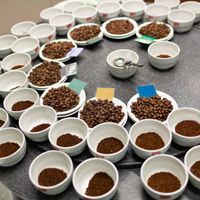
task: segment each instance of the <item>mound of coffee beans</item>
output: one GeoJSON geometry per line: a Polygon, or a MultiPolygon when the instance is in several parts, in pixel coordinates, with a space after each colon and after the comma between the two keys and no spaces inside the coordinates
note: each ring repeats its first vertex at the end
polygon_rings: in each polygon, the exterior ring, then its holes
{"type": "Polygon", "coordinates": [[[133,102],[131,106],[131,110],[134,115],[140,120],[145,119],[156,119],[161,121],[165,121],[167,118],[169,114],[173,109],[172,103],[168,99],[164,98],[163,99],[158,95],[155,96],[150,98],[139,97],[137,100],[137,102],[133,102]]]}
{"type": "Polygon", "coordinates": [[[65,86],[62,86],[58,88],[53,88],[49,90],[43,98],[43,104],[49,106],[53,108],[58,112],[68,111],[69,110],[75,107],[79,104],[79,98],[78,94],[69,88],[65,86]]]}
{"type": "Polygon", "coordinates": [[[128,20],[114,20],[110,22],[106,25],[106,29],[109,33],[116,34],[124,34],[128,33],[133,30],[134,27],[132,23],[128,20]]]}
{"type": "Polygon", "coordinates": [[[61,78],[61,66],[58,64],[60,63],[52,62],[45,61],[40,65],[33,69],[31,73],[30,73],[28,78],[30,82],[34,85],[41,86],[47,86],[52,85],[58,82],[61,78]]]}
{"type": "Polygon", "coordinates": [[[49,123],[42,123],[44,124],[40,124],[32,128],[30,132],[39,132],[44,130],[48,128],[50,125],[49,123]]]}
{"type": "Polygon", "coordinates": [[[0,121],[0,127],[2,127],[4,125],[5,121],[1,120],[0,121]]]}
{"type": "Polygon", "coordinates": [[[35,103],[31,101],[26,100],[28,101],[22,101],[16,102],[16,103],[12,105],[12,111],[21,111],[26,109],[30,107],[35,103]]]}
{"type": "Polygon", "coordinates": [[[53,42],[48,44],[47,44],[42,52],[44,57],[51,59],[57,59],[65,57],[69,51],[73,48],[74,48],[74,44],[73,46],[72,42],[53,42]]]}
{"type": "Polygon", "coordinates": [[[125,114],[122,111],[122,106],[115,106],[113,102],[111,101],[106,100],[102,100],[98,99],[100,100],[91,100],[86,103],[83,109],[80,113],[80,118],[84,120],[90,128],[92,128],[97,125],[106,122],[110,122],[119,123],[123,118],[125,114]]]}
{"type": "Polygon", "coordinates": [[[99,26],[95,25],[90,25],[92,26],[86,25],[75,29],[71,32],[71,36],[74,40],[79,41],[85,41],[95,37],[98,36],[101,31],[99,26]]]}
{"type": "Polygon", "coordinates": [[[17,143],[13,142],[8,142],[0,144],[0,158],[9,156],[17,151],[20,147],[17,143]]]}
{"type": "Polygon", "coordinates": [[[200,160],[196,162],[192,165],[192,166],[190,170],[191,170],[191,171],[196,177],[200,178],[200,160]]]}
{"type": "Polygon", "coordinates": [[[59,137],[58,137],[57,141],[57,145],[63,147],[68,147],[76,145],[80,143],[80,141],[81,143],[83,139],[78,137],[78,136],[70,134],[71,133],[67,133],[67,134],[62,135],[59,137]]]}
{"type": "Polygon", "coordinates": [[[170,28],[165,24],[155,23],[151,23],[147,25],[142,27],[141,28],[139,31],[140,34],[143,35],[147,35],[155,38],[158,39],[164,38],[168,36],[170,32],[170,28]]]}

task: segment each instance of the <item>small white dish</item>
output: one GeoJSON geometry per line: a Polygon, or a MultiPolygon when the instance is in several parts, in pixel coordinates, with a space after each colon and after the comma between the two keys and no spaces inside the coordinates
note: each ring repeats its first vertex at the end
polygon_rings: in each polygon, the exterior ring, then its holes
{"type": "Polygon", "coordinates": [[[200,136],[190,137],[184,136],[180,134],[176,133],[175,128],[177,124],[185,120],[191,120],[196,121],[200,123],[200,111],[193,108],[179,108],[170,113],[170,114],[167,119],[167,124],[173,135],[173,141],[181,146],[190,147],[197,145],[200,143],[200,136]]]}
{"type": "Polygon", "coordinates": [[[31,57],[33,61],[37,56],[38,56],[40,47],[39,40],[35,38],[29,37],[25,37],[21,38],[17,40],[12,44],[11,48],[13,52],[18,53],[28,53],[31,57]]]}
{"type": "Polygon", "coordinates": [[[174,9],[176,10],[172,10],[168,15],[168,23],[173,27],[175,32],[182,33],[189,31],[193,26],[193,24],[195,20],[196,15],[192,12],[188,10],[180,9],[174,9]]]}
{"type": "Polygon", "coordinates": [[[0,94],[2,97],[6,97],[9,93],[15,90],[20,88],[24,88],[28,87],[28,79],[26,74],[24,73],[26,72],[21,71],[13,70],[15,71],[10,71],[5,73],[1,75],[0,76],[0,94]]]}
{"type": "Polygon", "coordinates": [[[51,128],[48,135],[49,140],[51,144],[54,149],[59,150],[66,153],[70,156],[75,156],[81,153],[82,153],[85,148],[86,144],[86,140],[88,135],[88,127],[86,123],[82,120],[75,118],[65,118],[67,119],[63,119],[55,123],[51,128]],[[57,139],[62,135],[67,134],[67,133],[78,136],[78,137],[82,139],[82,140],[79,144],[72,146],[68,147],[64,147],[57,145],[57,139]]]}
{"type": "Polygon", "coordinates": [[[43,44],[53,40],[56,38],[56,30],[55,26],[47,23],[44,23],[37,25],[30,30],[29,33],[31,37],[36,38],[38,39],[41,44],[43,44]]]}
{"type": "Polygon", "coordinates": [[[22,21],[24,22],[20,22],[16,24],[11,27],[11,33],[16,36],[20,38],[21,37],[29,36],[29,32],[32,27],[36,26],[36,23],[32,21],[22,21]]]}
{"type": "Polygon", "coordinates": [[[172,42],[166,41],[157,41],[149,46],[148,49],[148,58],[151,64],[156,68],[162,70],[166,70],[172,67],[176,64],[179,59],[180,51],[180,49],[178,45],[172,42]],[[160,55],[168,55],[171,57],[167,58],[163,58],[157,57],[160,55]]]}
{"type": "Polygon", "coordinates": [[[47,8],[41,11],[40,13],[40,17],[42,20],[42,22],[47,23],[49,22],[50,18],[51,18],[56,15],[60,13],[63,13],[64,12],[63,9],[52,7],[48,7],[50,8],[47,8]]]}
{"type": "Polygon", "coordinates": [[[167,6],[171,9],[175,9],[178,8],[179,4],[180,4],[180,0],[155,0],[155,2],[153,3],[158,4],[162,4],[167,6]]]}
{"type": "Polygon", "coordinates": [[[20,117],[19,120],[19,126],[20,128],[29,139],[36,142],[42,142],[47,140],[48,138],[48,134],[50,127],[54,125],[54,124],[57,120],[57,118],[55,110],[48,106],[36,106],[26,110],[20,117]],[[42,124],[44,123],[47,124],[47,123],[51,125],[47,128],[41,131],[37,132],[31,132],[30,130],[35,127],[42,124]]]}
{"type": "Polygon", "coordinates": [[[4,72],[9,72],[7,71],[13,70],[12,68],[15,66],[19,65],[23,65],[24,66],[18,69],[14,69],[15,70],[20,70],[25,72],[26,73],[30,70],[32,66],[31,57],[29,54],[25,53],[14,53],[12,54],[11,54],[6,57],[2,60],[1,66],[4,72]]]}
{"type": "Polygon", "coordinates": [[[0,120],[4,121],[4,123],[0,128],[0,129],[5,128],[10,126],[10,119],[8,113],[2,108],[0,108],[0,120]]]}
{"type": "Polygon", "coordinates": [[[199,178],[196,176],[191,172],[191,168],[196,162],[200,161],[199,154],[200,156],[200,145],[196,146],[190,149],[186,154],[184,159],[184,163],[186,167],[189,174],[189,179],[193,186],[199,189],[200,189],[200,178],[199,178]]]}
{"type": "Polygon", "coordinates": [[[26,109],[21,111],[14,111],[12,110],[12,106],[16,103],[20,101],[30,101],[34,103],[33,105],[28,108],[30,108],[36,106],[39,102],[39,94],[34,90],[30,88],[21,88],[19,89],[14,91],[8,94],[4,100],[5,101],[3,103],[4,107],[9,114],[11,116],[15,119],[18,120],[21,115],[26,109]]]}
{"type": "Polygon", "coordinates": [[[66,154],[62,152],[51,150],[53,151],[48,151],[41,154],[34,159],[31,164],[29,168],[29,177],[32,183],[35,187],[38,190],[45,194],[50,195],[55,195],[60,193],[66,190],[69,186],[71,182],[73,171],[73,164],[71,158],[66,154]],[[49,168],[54,168],[62,170],[67,174],[67,176],[63,181],[56,185],[52,186],[41,186],[38,182],[38,178],[40,174],[43,170],[49,168]]]}
{"type": "Polygon", "coordinates": [[[64,12],[67,13],[71,13],[77,9],[84,6],[86,4],[82,1],[76,0],[70,0],[63,2],[64,3],[63,8],[64,12]]]}
{"type": "Polygon", "coordinates": [[[0,129],[0,144],[8,142],[12,142],[17,143],[20,147],[18,150],[9,156],[4,157],[0,158],[0,166],[3,167],[9,167],[14,165],[21,161],[25,155],[26,151],[26,140],[23,134],[19,129],[15,128],[8,127],[6,128],[0,129]]]}
{"type": "MultiPolygon", "coordinates": [[[[139,98],[139,94],[138,93],[132,97],[128,102],[127,106],[128,114],[130,118],[133,122],[136,122],[141,121],[132,113],[131,109],[131,106],[133,102],[137,102],[137,98],[139,98]]],[[[173,107],[173,110],[171,111],[178,109],[178,105],[176,101],[169,95],[165,93],[160,91],[155,91],[157,92],[157,96],[158,94],[162,99],[165,98],[169,100],[169,102],[170,100],[173,107]]],[[[166,124],[167,120],[162,123],[166,124]]]]}
{"type": "Polygon", "coordinates": [[[2,59],[11,53],[12,51],[11,47],[13,43],[17,40],[17,37],[13,35],[9,34],[8,35],[4,35],[0,36],[0,59],[2,59]]]}
{"type": "Polygon", "coordinates": [[[75,170],[73,176],[73,185],[75,189],[75,190],[82,199],[99,200],[110,200],[115,194],[116,193],[119,181],[119,174],[117,168],[111,162],[104,159],[98,158],[93,158],[85,161],[78,165],[78,166],[75,170]],[[111,190],[104,194],[105,195],[95,196],[89,196],[85,194],[86,190],[88,186],[89,182],[94,175],[99,172],[103,172],[109,175],[113,180],[114,181],[114,185],[111,190]]]}
{"type": "Polygon", "coordinates": [[[50,19],[49,21],[51,25],[55,26],[56,28],[57,35],[63,36],[67,34],[67,33],[70,29],[71,28],[75,25],[75,17],[73,15],[65,13],[61,13],[56,15],[51,18],[50,19]]]}
{"type": "Polygon", "coordinates": [[[144,188],[149,195],[153,198],[158,200],[163,199],[168,199],[172,200],[175,199],[181,195],[184,191],[187,185],[188,181],[188,174],[186,169],[184,165],[180,160],[175,157],[170,155],[166,155],[162,154],[163,155],[159,155],[153,156],[147,159],[143,164],[141,168],[140,175],[142,182],[144,188]],[[167,172],[171,173],[177,177],[180,180],[181,186],[177,191],[171,192],[169,193],[159,192],[151,188],[147,183],[149,178],[156,173],[160,173],[158,172],[167,172]]]}
{"type": "Polygon", "coordinates": [[[146,159],[151,156],[157,155],[158,154],[162,154],[166,153],[170,146],[172,139],[172,135],[170,131],[166,125],[161,122],[157,120],[151,119],[146,119],[135,123],[131,128],[129,132],[130,142],[131,142],[131,146],[134,152],[140,157],[144,159],[146,159]],[[150,132],[154,132],[158,134],[162,139],[165,145],[162,148],[154,150],[148,150],[140,147],[136,145],[136,143],[137,137],[141,135],[142,134],[147,133],[150,132]]]}

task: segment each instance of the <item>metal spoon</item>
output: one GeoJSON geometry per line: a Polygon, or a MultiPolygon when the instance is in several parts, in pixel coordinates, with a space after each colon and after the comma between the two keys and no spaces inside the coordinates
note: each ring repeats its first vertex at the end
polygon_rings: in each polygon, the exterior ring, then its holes
{"type": "Polygon", "coordinates": [[[117,58],[113,60],[113,64],[117,67],[121,67],[128,68],[132,66],[143,67],[146,65],[144,64],[138,64],[131,61],[127,61],[123,58],[117,58]]]}

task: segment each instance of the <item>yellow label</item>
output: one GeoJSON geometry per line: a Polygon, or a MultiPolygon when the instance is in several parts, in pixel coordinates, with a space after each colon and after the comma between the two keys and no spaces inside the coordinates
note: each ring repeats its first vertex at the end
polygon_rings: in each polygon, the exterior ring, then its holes
{"type": "Polygon", "coordinates": [[[114,96],[115,90],[114,88],[97,88],[96,93],[96,99],[107,100],[112,100],[114,96]]]}

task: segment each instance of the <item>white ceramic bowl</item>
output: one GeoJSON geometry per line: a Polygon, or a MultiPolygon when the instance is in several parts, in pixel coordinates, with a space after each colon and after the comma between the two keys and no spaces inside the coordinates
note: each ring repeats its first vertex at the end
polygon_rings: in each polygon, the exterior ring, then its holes
{"type": "Polygon", "coordinates": [[[170,155],[157,155],[149,158],[144,162],[141,168],[140,175],[142,182],[144,188],[149,195],[155,199],[159,200],[162,199],[168,199],[172,200],[175,199],[183,193],[187,185],[188,181],[188,174],[186,169],[183,163],[178,159],[177,158],[170,155]],[[171,173],[177,177],[180,181],[181,183],[181,187],[177,191],[168,193],[159,192],[155,190],[148,186],[147,182],[150,177],[154,174],[161,172],[167,172],[171,173]]]}
{"type": "Polygon", "coordinates": [[[35,38],[29,37],[24,37],[22,38],[21,38],[15,41],[12,45],[12,47],[11,47],[13,52],[18,53],[28,53],[31,57],[33,61],[37,56],[38,56],[40,47],[39,40],[35,38]]]}
{"type": "Polygon", "coordinates": [[[155,3],[158,4],[162,4],[167,6],[171,9],[175,9],[178,8],[179,4],[180,4],[180,0],[155,0],[154,4],[155,3]]]}
{"type": "Polygon", "coordinates": [[[87,139],[87,143],[90,151],[92,155],[99,158],[103,158],[115,163],[122,159],[125,155],[127,151],[129,142],[129,139],[127,130],[123,127],[115,123],[114,123],[106,122],[108,123],[104,123],[97,126],[91,131],[87,139]],[[113,137],[119,140],[123,143],[124,147],[119,151],[115,153],[106,154],[98,152],[97,149],[98,144],[104,139],[109,137],[113,137]]]}
{"type": "Polygon", "coordinates": [[[13,35],[9,34],[8,35],[4,35],[0,36],[0,59],[2,59],[11,53],[12,51],[11,47],[13,43],[17,40],[17,37],[13,35]]]}
{"type": "Polygon", "coordinates": [[[17,143],[20,147],[18,150],[9,156],[0,158],[0,166],[3,167],[7,167],[12,166],[16,164],[21,161],[24,156],[26,152],[26,142],[25,138],[23,134],[19,129],[15,128],[8,127],[6,128],[0,129],[0,144],[8,142],[13,142],[17,143]]]}
{"type": "Polygon", "coordinates": [[[29,36],[29,32],[32,27],[36,26],[36,23],[31,21],[22,21],[24,22],[20,22],[16,24],[11,27],[11,33],[16,36],[18,37],[22,37],[29,36]]]}
{"type": "Polygon", "coordinates": [[[150,119],[146,119],[135,123],[131,128],[129,132],[130,142],[131,142],[131,146],[134,152],[140,157],[144,159],[145,159],[151,156],[159,154],[163,154],[166,153],[170,146],[172,139],[172,135],[167,126],[161,122],[157,120],[150,119]],[[149,132],[154,132],[158,134],[162,139],[165,145],[165,146],[159,149],[154,150],[150,150],[144,149],[136,145],[136,141],[137,137],[144,133],[148,133],[149,132]]]}
{"type": "Polygon", "coordinates": [[[12,111],[12,106],[16,103],[20,101],[30,101],[34,103],[33,105],[28,108],[30,108],[36,106],[39,102],[39,94],[34,90],[30,88],[23,88],[16,90],[8,94],[4,100],[3,105],[4,103],[4,107],[9,114],[11,116],[15,119],[18,120],[21,115],[25,110],[19,111],[12,111]]]}
{"type": "Polygon", "coordinates": [[[200,161],[199,154],[200,156],[200,145],[196,146],[190,149],[186,154],[184,159],[184,163],[186,167],[189,174],[189,179],[190,181],[193,185],[194,186],[199,189],[200,189],[200,178],[196,177],[191,171],[192,170],[190,170],[194,163],[197,163],[195,162],[200,161]]]}
{"type": "Polygon", "coordinates": [[[9,127],[10,123],[10,119],[8,114],[4,109],[0,108],[0,120],[4,121],[4,123],[0,128],[0,129],[4,128],[9,127]]]}
{"type": "Polygon", "coordinates": [[[138,63],[139,59],[139,58],[138,54],[134,51],[127,49],[118,49],[120,50],[116,50],[110,53],[109,54],[107,57],[107,65],[108,63],[110,73],[115,76],[122,79],[131,77],[132,75],[136,73],[137,69],[137,67],[133,67],[129,69],[125,69],[118,67],[117,67],[113,64],[113,60],[120,57],[120,58],[124,58],[124,59],[129,61],[129,60],[135,63],[138,63]]]}
{"type": "Polygon", "coordinates": [[[105,21],[112,18],[118,17],[120,13],[121,9],[120,4],[118,2],[112,1],[104,1],[100,3],[99,3],[97,7],[98,13],[100,17],[101,20],[104,21],[105,21]]]}
{"type": "Polygon", "coordinates": [[[165,70],[170,68],[174,66],[177,62],[179,60],[180,50],[179,46],[176,44],[172,42],[166,41],[157,41],[149,46],[148,51],[148,58],[150,63],[156,68],[161,70],[165,70]],[[168,58],[162,58],[156,56],[163,55],[161,54],[172,56],[168,58]]]}
{"type": "Polygon", "coordinates": [[[35,187],[38,190],[48,195],[55,195],[60,193],[67,189],[71,182],[73,170],[73,164],[71,158],[66,154],[62,152],[56,151],[48,151],[41,154],[34,159],[31,164],[29,170],[29,177],[32,183],[35,187]],[[63,181],[56,185],[52,186],[43,186],[39,185],[38,180],[39,175],[45,168],[55,168],[63,170],[67,175],[67,176],[63,181]]]}
{"type": "Polygon", "coordinates": [[[72,28],[75,24],[75,17],[73,15],[65,13],[60,13],[62,14],[58,14],[54,16],[50,19],[50,24],[56,27],[57,35],[61,35],[62,36],[66,35],[70,28],[72,28]]]}
{"type": "Polygon", "coordinates": [[[167,122],[168,126],[171,131],[173,135],[173,141],[178,144],[182,146],[191,147],[199,144],[200,142],[200,136],[190,137],[184,136],[177,133],[176,134],[175,128],[177,124],[185,120],[193,120],[199,122],[200,122],[200,111],[192,108],[180,108],[178,109],[173,111],[168,117],[167,122]]]}
{"type": "Polygon", "coordinates": [[[77,192],[81,199],[98,200],[107,200],[111,199],[114,195],[116,193],[119,181],[119,176],[117,168],[111,162],[104,159],[98,158],[91,158],[93,159],[89,159],[81,163],[75,170],[73,176],[73,185],[75,189],[76,193],[77,192]],[[108,174],[113,180],[114,181],[114,185],[112,189],[103,195],[99,196],[89,196],[85,194],[87,188],[90,180],[96,173],[100,173],[98,172],[104,172],[108,174]]]}
{"type": "Polygon", "coordinates": [[[95,22],[95,21],[97,17],[97,11],[95,7],[89,6],[84,6],[79,8],[75,10],[74,10],[72,14],[75,16],[77,22],[80,23],[91,23],[95,22]]]}
{"type": "Polygon", "coordinates": [[[138,21],[142,19],[144,14],[144,10],[146,7],[146,3],[144,1],[138,0],[127,0],[129,1],[124,1],[121,6],[122,11],[123,15],[124,15],[133,19],[137,21],[138,21]]]}
{"type": "Polygon", "coordinates": [[[161,4],[152,4],[147,6],[144,12],[145,12],[144,19],[145,21],[160,22],[164,22],[167,18],[168,13],[170,12],[170,8],[168,6],[161,4]]]}
{"type": "Polygon", "coordinates": [[[21,88],[28,87],[28,79],[26,73],[22,71],[18,71],[14,70],[15,71],[10,71],[5,73],[1,75],[0,76],[0,94],[3,98],[4,97],[11,92],[17,89],[21,88]]]}
{"type": "Polygon", "coordinates": [[[172,10],[168,15],[168,23],[173,27],[175,31],[179,33],[183,33],[188,31],[192,28],[195,18],[196,17],[194,13],[190,11],[182,9],[174,9],[176,10],[172,10]]]}
{"type": "Polygon", "coordinates": [[[0,183],[0,199],[5,200],[14,200],[15,198],[14,194],[1,182],[0,183]]]}
{"type": "Polygon", "coordinates": [[[41,11],[40,13],[40,17],[42,20],[42,22],[48,23],[50,19],[51,18],[56,15],[60,13],[63,13],[64,11],[62,9],[53,7],[48,7],[50,8],[47,8],[41,11]]]}
{"type": "Polygon", "coordinates": [[[186,1],[188,2],[184,2],[180,4],[179,8],[182,9],[188,10],[194,12],[196,16],[195,21],[195,22],[199,22],[200,20],[200,2],[190,1],[186,1]]]}
{"type": "Polygon", "coordinates": [[[38,142],[46,141],[48,138],[48,134],[50,127],[54,125],[54,124],[57,120],[57,118],[55,110],[50,107],[46,106],[36,106],[26,110],[20,117],[19,122],[19,126],[20,128],[29,139],[33,141],[38,142]],[[51,126],[42,131],[36,132],[30,132],[30,130],[34,127],[44,123],[49,123],[51,126]]]}
{"type": "Polygon", "coordinates": [[[36,38],[38,39],[41,44],[43,44],[53,40],[56,38],[56,30],[55,26],[52,25],[47,23],[43,23],[38,25],[37,25],[30,30],[29,33],[31,37],[36,38]]]}
{"type": "Polygon", "coordinates": [[[31,57],[29,54],[25,53],[15,53],[11,54],[6,57],[2,60],[1,66],[4,72],[7,72],[13,69],[11,68],[17,65],[23,65],[23,67],[18,69],[14,69],[17,70],[21,70],[25,72],[26,73],[30,70],[32,66],[31,57]]]}
{"type": "Polygon", "coordinates": [[[65,2],[64,3],[63,8],[65,13],[71,13],[77,9],[84,6],[86,4],[82,1],[76,0],[69,0],[65,2]]]}

